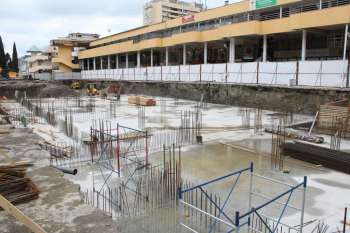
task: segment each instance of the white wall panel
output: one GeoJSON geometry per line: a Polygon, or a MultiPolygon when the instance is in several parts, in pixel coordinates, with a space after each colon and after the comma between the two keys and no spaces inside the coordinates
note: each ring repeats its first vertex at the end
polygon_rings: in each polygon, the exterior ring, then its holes
{"type": "Polygon", "coordinates": [[[189,81],[192,82],[196,82],[200,81],[200,73],[201,65],[189,65],[189,81]]]}
{"type": "Polygon", "coordinates": [[[304,86],[321,86],[321,76],[322,78],[321,71],[321,61],[303,61],[299,62],[299,67],[298,84],[304,86]]]}
{"type": "Polygon", "coordinates": [[[189,82],[190,80],[190,66],[188,65],[181,65],[180,68],[180,80],[183,82],[189,82]]]}
{"type": "Polygon", "coordinates": [[[275,85],[278,76],[277,73],[277,63],[275,62],[260,62],[259,65],[259,84],[270,85],[275,85]]]}
{"type": "Polygon", "coordinates": [[[347,60],[343,61],[339,60],[341,61],[323,61],[322,64],[322,69],[321,84],[322,86],[335,87],[346,87],[347,75],[346,77],[347,72],[348,62],[347,60]]]}
{"type": "Polygon", "coordinates": [[[249,84],[254,84],[258,81],[256,80],[257,74],[257,62],[251,62],[249,63],[242,63],[242,83],[249,84]]]}
{"type": "Polygon", "coordinates": [[[242,63],[230,63],[228,64],[227,73],[228,71],[227,78],[227,82],[232,83],[241,83],[242,81],[242,63]]]}
{"type": "Polygon", "coordinates": [[[296,76],[297,62],[278,62],[277,65],[277,74],[278,72],[277,78],[275,84],[280,85],[290,85],[291,80],[296,79],[296,76]]]}
{"type": "Polygon", "coordinates": [[[152,75],[152,80],[161,81],[162,77],[162,74],[161,73],[163,68],[161,67],[151,67],[152,75]]]}
{"type": "Polygon", "coordinates": [[[216,82],[225,83],[226,81],[226,64],[213,64],[213,77],[212,81],[216,82]]]}
{"type": "Polygon", "coordinates": [[[214,66],[213,64],[206,64],[202,65],[202,70],[201,81],[206,82],[212,82],[213,80],[213,74],[214,76],[213,72],[214,66]]]}

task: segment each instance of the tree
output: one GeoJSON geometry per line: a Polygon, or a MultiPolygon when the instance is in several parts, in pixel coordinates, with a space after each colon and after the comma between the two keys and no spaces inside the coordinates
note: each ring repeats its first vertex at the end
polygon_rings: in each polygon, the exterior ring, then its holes
{"type": "Polygon", "coordinates": [[[14,43],[13,46],[12,57],[11,70],[17,72],[17,74],[19,70],[18,63],[18,56],[16,47],[16,43],[14,43]]]}
{"type": "Polygon", "coordinates": [[[11,57],[9,53],[6,53],[5,58],[5,66],[3,67],[7,70],[10,66],[11,68],[12,60],[11,62],[11,57]]]}
{"type": "Polygon", "coordinates": [[[4,48],[1,36],[0,37],[0,68],[5,68],[6,64],[6,60],[5,55],[4,48]]]}

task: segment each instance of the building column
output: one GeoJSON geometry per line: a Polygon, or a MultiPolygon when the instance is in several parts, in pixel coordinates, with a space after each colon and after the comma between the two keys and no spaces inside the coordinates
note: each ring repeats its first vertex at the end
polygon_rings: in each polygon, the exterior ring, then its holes
{"type": "Polygon", "coordinates": [[[279,16],[281,18],[283,18],[283,9],[284,8],[280,7],[280,11],[279,16]]]}
{"type": "Polygon", "coordinates": [[[153,50],[152,48],[150,52],[151,56],[150,54],[151,58],[151,67],[155,66],[154,65],[153,54],[153,50]]]}
{"type": "Polygon", "coordinates": [[[230,38],[229,53],[229,62],[231,63],[235,63],[235,38],[230,38]]]}
{"type": "Polygon", "coordinates": [[[141,66],[141,52],[139,51],[137,51],[137,67],[140,68],[141,66]]]}
{"type": "Polygon", "coordinates": [[[304,30],[302,30],[302,47],[301,56],[301,60],[304,61],[306,60],[306,53],[307,37],[307,32],[304,28],[304,30]]]}
{"type": "Polygon", "coordinates": [[[96,57],[94,57],[93,60],[93,70],[96,70],[96,57]]]}
{"type": "Polygon", "coordinates": [[[343,60],[346,60],[346,55],[348,40],[348,32],[349,34],[348,24],[346,24],[345,28],[345,32],[344,45],[343,56],[343,60]]]}
{"type": "Polygon", "coordinates": [[[165,65],[168,66],[169,64],[169,47],[166,47],[165,50],[165,65]]]}
{"type": "Polygon", "coordinates": [[[186,44],[184,44],[183,47],[183,65],[186,65],[187,61],[186,63],[187,57],[186,48],[186,44]]]}
{"type": "Polygon", "coordinates": [[[263,35],[263,57],[262,61],[265,62],[267,61],[267,35],[263,35]]]}
{"type": "Polygon", "coordinates": [[[80,62],[80,66],[81,70],[84,70],[85,66],[84,68],[84,59],[79,61],[80,62]]]}
{"type": "Polygon", "coordinates": [[[129,68],[129,57],[127,53],[126,56],[126,68],[129,68]]]}
{"type": "Polygon", "coordinates": [[[87,70],[90,70],[90,61],[89,63],[90,59],[89,57],[87,60],[87,70]]]}
{"type": "Polygon", "coordinates": [[[116,55],[116,69],[119,69],[119,57],[120,56],[116,55]]]}
{"type": "Polygon", "coordinates": [[[107,65],[108,69],[112,69],[111,68],[110,55],[107,56],[107,62],[108,60],[107,64],[108,62],[108,67],[107,65]]]}
{"type": "Polygon", "coordinates": [[[208,62],[208,43],[206,42],[204,42],[204,64],[207,64],[208,62]]]}
{"type": "Polygon", "coordinates": [[[102,71],[103,67],[103,57],[101,55],[100,60],[100,68],[102,71]]]}

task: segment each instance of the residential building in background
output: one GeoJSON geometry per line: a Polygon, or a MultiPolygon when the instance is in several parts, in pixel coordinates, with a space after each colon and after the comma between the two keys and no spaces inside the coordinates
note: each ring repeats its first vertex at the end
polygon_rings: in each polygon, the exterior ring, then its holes
{"type": "Polygon", "coordinates": [[[67,37],[63,37],[51,40],[51,46],[56,50],[53,54],[52,63],[58,67],[54,70],[61,72],[65,72],[80,71],[80,67],[78,59],[78,52],[88,47],[90,42],[95,40],[99,38],[99,34],[79,33],[70,33],[67,37]]]}
{"type": "Polygon", "coordinates": [[[38,73],[48,73],[52,72],[53,66],[51,61],[52,55],[54,51],[53,48],[49,47],[44,49],[40,49],[36,46],[32,46],[27,52],[29,54],[26,58],[24,62],[28,64],[24,65],[27,67],[27,71],[26,75],[28,75],[38,73]]]}
{"type": "Polygon", "coordinates": [[[29,75],[29,63],[30,55],[27,54],[19,58],[19,76],[22,77],[28,77],[29,75]]]}
{"type": "Polygon", "coordinates": [[[167,20],[173,19],[187,15],[191,15],[199,12],[203,10],[203,4],[195,2],[189,2],[174,0],[152,0],[144,5],[144,17],[143,19],[144,25],[149,25],[158,23],[163,22],[167,20]]]}

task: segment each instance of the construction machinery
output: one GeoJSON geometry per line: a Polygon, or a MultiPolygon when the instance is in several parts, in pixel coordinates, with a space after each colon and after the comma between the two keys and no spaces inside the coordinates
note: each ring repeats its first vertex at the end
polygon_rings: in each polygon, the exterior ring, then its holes
{"type": "Polygon", "coordinates": [[[81,85],[79,81],[73,81],[71,84],[71,88],[74,89],[80,89],[81,87],[81,85]]]}
{"type": "Polygon", "coordinates": [[[99,95],[99,92],[97,88],[97,84],[95,83],[91,83],[87,84],[87,94],[90,96],[95,96],[99,95]]]}

